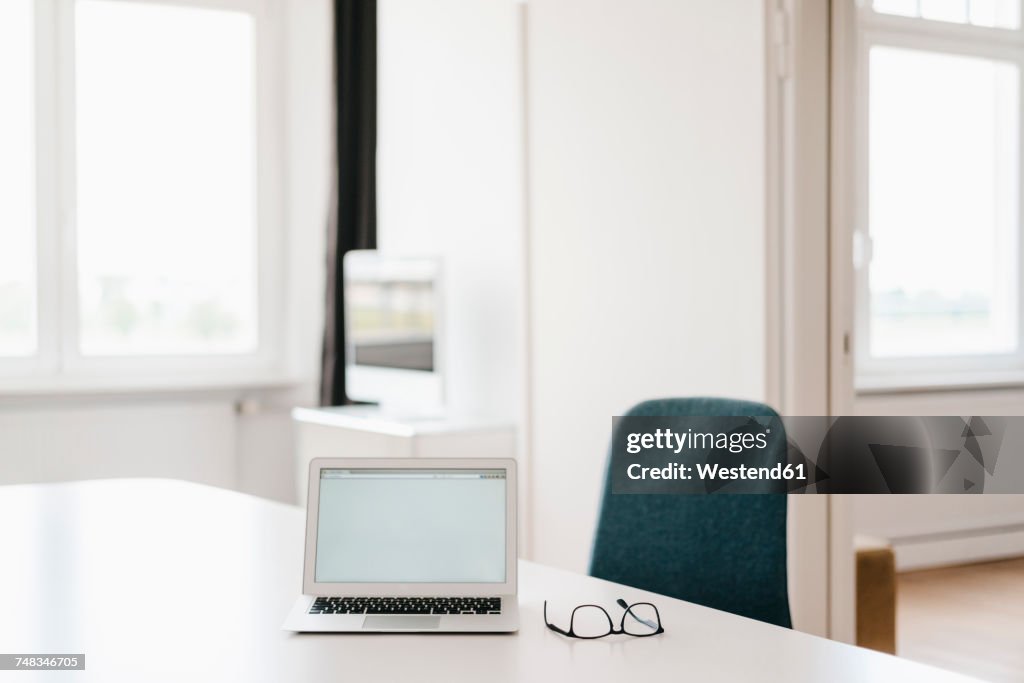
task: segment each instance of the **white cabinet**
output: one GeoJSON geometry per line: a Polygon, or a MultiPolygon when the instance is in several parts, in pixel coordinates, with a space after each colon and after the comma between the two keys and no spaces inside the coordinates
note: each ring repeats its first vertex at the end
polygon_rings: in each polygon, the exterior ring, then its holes
{"type": "Polygon", "coordinates": [[[374,406],[346,406],[325,408],[295,408],[292,414],[296,424],[297,454],[296,470],[297,500],[300,505],[305,505],[310,460],[320,457],[380,457],[413,458],[468,457],[516,457],[516,429],[511,424],[475,419],[441,418],[407,418],[388,416],[374,406]]]}

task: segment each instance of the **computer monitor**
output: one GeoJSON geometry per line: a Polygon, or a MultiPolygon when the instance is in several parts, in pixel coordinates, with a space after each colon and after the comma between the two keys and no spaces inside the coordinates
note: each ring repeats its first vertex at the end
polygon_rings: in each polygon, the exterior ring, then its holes
{"type": "Polygon", "coordinates": [[[386,257],[375,251],[358,250],[346,253],[343,264],[346,353],[346,392],[350,399],[377,403],[387,412],[413,415],[438,413],[444,404],[443,377],[439,353],[441,336],[440,261],[432,258],[386,257]]]}

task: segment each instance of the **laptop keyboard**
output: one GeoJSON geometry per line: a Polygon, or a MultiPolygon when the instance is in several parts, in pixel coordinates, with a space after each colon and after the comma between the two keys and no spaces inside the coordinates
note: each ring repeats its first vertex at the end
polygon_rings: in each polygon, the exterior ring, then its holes
{"type": "Polygon", "coordinates": [[[488,598],[468,597],[445,598],[435,597],[318,597],[310,609],[309,614],[401,614],[501,614],[501,598],[493,597],[488,598]]]}

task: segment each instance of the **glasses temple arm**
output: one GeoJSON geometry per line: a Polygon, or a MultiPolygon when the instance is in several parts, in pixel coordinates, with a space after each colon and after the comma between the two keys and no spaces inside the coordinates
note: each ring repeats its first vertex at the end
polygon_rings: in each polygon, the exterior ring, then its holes
{"type": "Polygon", "coordinates": [[[621,598],[617,600],[618,604],[625,609],[626,613],[632,617],[637,621],[653,629],[657,629],[659,625],[649,620],[644,619],[636,615],[632,610],[632,606],[629,605],[621,598]]]}
{"type": "Polygon", "coordinates": [[[547,602],[545,599],[544,604],[544,610],[543,612],[545,625],[550,629],[559,633],[563,635],[572,637],[570,633],[564,630],[549,622],[547,618],[547,602]]]}

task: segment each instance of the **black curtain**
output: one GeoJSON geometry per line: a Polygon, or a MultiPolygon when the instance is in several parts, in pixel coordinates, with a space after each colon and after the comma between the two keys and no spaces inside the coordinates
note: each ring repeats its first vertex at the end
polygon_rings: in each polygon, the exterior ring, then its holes
{"type": "Polygon", "coordinates": [[[334,148],[334,172],[327,238],[327,280],[320,405],[342,405],[348,402],[345,392],[345,349],[342,258],[346,252],[355,249],[371,249],[376,247],[376,142],[377,0],[334,0],[335,143],[334,148]]]}

